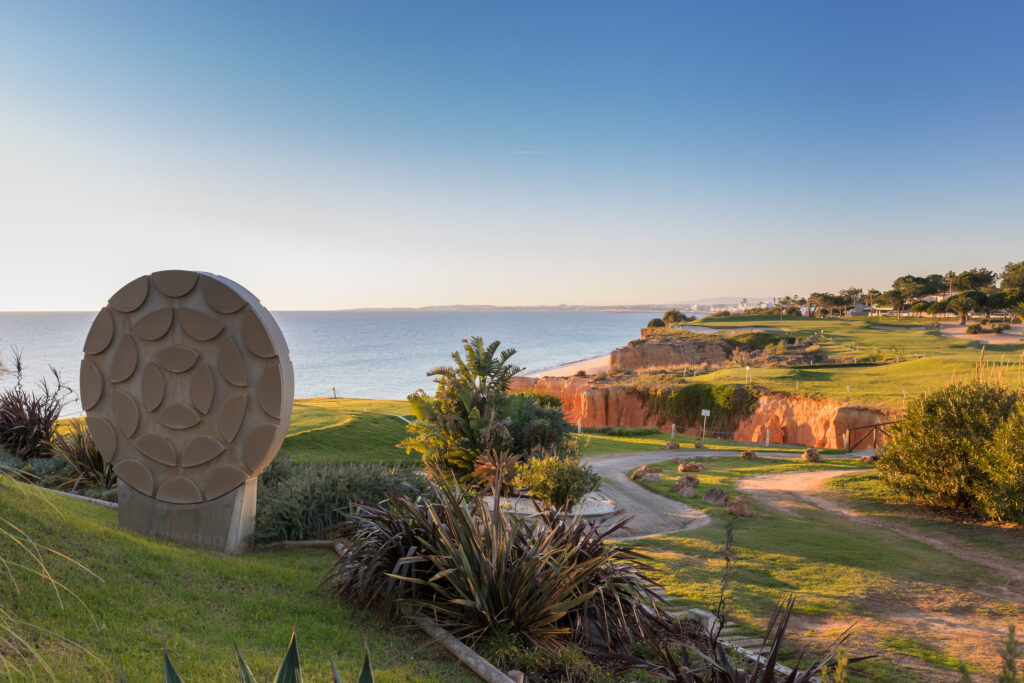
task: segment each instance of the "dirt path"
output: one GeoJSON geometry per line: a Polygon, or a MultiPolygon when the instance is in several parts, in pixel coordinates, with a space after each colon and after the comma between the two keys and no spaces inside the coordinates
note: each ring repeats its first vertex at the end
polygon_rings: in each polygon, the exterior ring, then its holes
{"type": "Polygon", "coordinates": [[[626,473],[633,468],[670,459],[671,455],[663,450],[644,453],[607,455],[587,458],[588,462],[602,478],[601,495],[614,501],[625,514],[633,517],[629,524],[630,529],[617,532],[611,537],[622,540],[631,539],[698,528],[708,524],[712,521],[707,514],[690,506],[656,494],[629,480],[626,473]]]}
{"type": "MultiPolygon", "coordinates": [[[[737,456],[739,451],[659,451],[603,455],[584,458],[603,479],[599,494],[614,501],[626,516],[633,516],[629,530],[622,530],[612,535],[615,539],[626,540],[699,528],[710,523],[711,519],[707,514],[688,505],[651,492],[628,478],[627,471],[642,465],[660,462],[676,457],[699,457],[703,458],[737,456]]],[[[786,453],[772,453],[772,457],[798,458],[800,454],[786,453]]],[[[823,457],[855,457],[868,451],[844,454],[823,457]]]]}
{"type": "Polygon", "coordinates": [[[787,514],[799,516],[799,507],[809,504],[855,523],[869,524],[931,547],[948,555],[951,563],[968,563],[979,566],[979,579],[986,573],[1001,580],[1002,585],[983,580],[967,591],[910,585],[902,592],[884,594],[871,592],[859,599],[857,611],[851,616],[794,614],[795,629],[810,634],[819,634],[824,643],[827,634],[834,634],[853,626],[850,650],[868,653],[888,650],[887,656],[901,665],[917,680],[958,682],[959,675],[916,657],[910,657],[888,647],[892,642],[933,644],[953,656],[988,670],[975,680],[991,680],[985,676],[998,664],[997,647],[1005,637],[1007,623],[1011,623],[1023,602],[1021,588],[1024,584],[1024,566],[963,542],[949,534],[933,530],[924,531],[902,523],[859,512],[831,499],[814,494],[831,478],[864,470],[833,470],[762,475],[741,480],[737,486],[760,503],[787,514]]]}
{"type": "Polygon", "coordinates": [[[861,513],[832,500],[810,494],[814,491],[821,488],[828,479],[842,475],[863,472],[863,470],[832,470],[828,471],[794,472],[755,476],[741,480],[738,484],[738,488],[747,492],[754,498],[773,508],[794,515],[791,508],[787,509],[786,503],[795,497],[816,507],[857,521],[882,528],[918,542],[923,543],[963,561],[981,565],[1005,581],[1024,585],[1024,567],[1009,563],[1005,558],[976,547],[966,545],[950,535],[936,531],[925,532],[900,523],[861,513]]]}

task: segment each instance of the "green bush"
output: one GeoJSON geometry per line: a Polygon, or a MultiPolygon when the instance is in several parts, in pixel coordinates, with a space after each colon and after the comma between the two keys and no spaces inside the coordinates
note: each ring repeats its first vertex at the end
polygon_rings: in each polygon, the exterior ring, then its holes
{"type": "Polygon", "coordinates": [[[582,463],[577,459],[552,454],[533,458],[520,464],[514,483],[517,487],[529,490],[530,494],[548,505],[557,509],[561,509],[575,505],[588,493],[596,490],[600,485],[600,478],[588,464],[582,463]]]}
{"type": "Polygon", "coordinates": [[[556,397],[533,394],[515,394],[507,397],[502,409],[502,413],[508,421],[507,427],[509,435],[503,446],[508,451],[518,454],[524,454],[540,449],[556,449],[562,446],[571,430],[570,425],[565,421],[561,401],[556,397]]]}
{"type": "Polygon", "coordinates": [[[647,324],[647,328],[665,328],[665,323],[662,319],[656,318],[652,318],[647,324]]]}
{"type": "Polygon", "coordinates": [[[976,500],[976,511],[989,519],[1001,522],[1024,523],[1024,402],[1019,402],[1009,417],[997,428],[980,464],[983,475],[980,481],[985,485],[974,485],[973,490],[976,500]]]}
{"type": "Polygon", "coordinates": [[[704,424],[700,410],[709,409],[711,413],[707,423],[708,429],[712,431],[726,430],[737,417],[750,414],[756,408],[758,393],[757,389],[745,385],[692,383],[661,389],[648,390],[646,398],[647,411],[649,415],[657,415],[660,423],[672,422],[679,426],[704,424]]]}
{"type": "Polygon", "coordinates": [[[778,334],[774,334],[769,332],[745,332],[723,338],[735,348],[741,348],[747,350],[762,350],[779,342],[781,338],[778,334]]]}
{"type": "Polygon", "coordinates": [[[971,335],[977,335],[982,333],[983,331],[982,325],[976,323],[967,325],[966,330],[966,334],[971,335]]]}
{"type": "Polygon", "coordinates": [[[438,383],[435,396],[431,397],[421,390],[408,397],[416,419],[407,428],[409,435],[400,445],[409,452],[416,451],[422,454],[424,466],[430,476],[439,479],[454,477],[469,485],[480,458],[488,452],[510,452],[519,456],[538,448],[561,448],[567,440],[569,426],[564,422],[560,403],[549,397],[542,399],[530,394],[505,395],[511,378],[523,369],[508,362],[516,350],[508,349],[498,352],[499,342],[495,341],[485,346],[480,336],[464,340],[464,356],[457,351],[452,354],[453,365],[436,367],[427,373],[438,383]]]}
{"type": "MultiPolygon", "coordinates": [[[[992,460],[998,458],[992,438],[1001,430],[1019,398],[1018,392],[983,382],[953,384],[911,400],[902,420],[893,426],[891,442],[887,445],[877,464],[881,480],[896,494],[933,506],[967,510],[982,513],[987,509],[997,509],[1004,494],[999,492],[1006,484],[1005,480],[992,480],[995,469],[1008,464],[995,465],[992,460]]],[[[1012,457],[1014,452],[1008,445],[1000,457],[1012,457]]]]}
{"type": "Polygon", "coordinates": [[[292,464],[286,455],[280,455],[260,476],[254,539],[259,542],[309,539],[321,535],[323,531],[338,524],[357,503],[378,502],[395,493],[419,494],[425,487],[425,481],[410,468],[389,468],[381,465],[365,464],[292,464]]]}

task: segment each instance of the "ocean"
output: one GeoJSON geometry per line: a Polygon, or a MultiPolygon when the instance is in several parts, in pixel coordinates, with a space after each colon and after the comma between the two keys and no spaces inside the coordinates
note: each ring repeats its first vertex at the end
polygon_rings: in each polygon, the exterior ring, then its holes
{"type": "MultiPolygon", "coordinates": [[[[433,385],[426,371],[438,365],[447,364],[453,351],[461,349],[461,340],[468,336],[482,336],[486,342],[496,339],[518,351],[511,361],[530,371],[554,366],[582,358],[605,354],[639,336],[640,330],[656,313],[644,312],[517,310],[488,311],[397,311],[279,312],[274,314],[287,340],[295,372],[296,397],[337,396],[402,400],[419,387],[433,394],[433,385]]],[[[47,376],[51,364],[77,392],[79,367],[84,340],[95,314],[91,313],[0,313],[0,363],[9,369],[12,364],[11,347],[21,349],[26,381],[34,383],[47,376]]],[[[11,384],[11,375],[0,374],[0,387],[11,384]]],[[[77,403],[69,406],[66,415],[81,412],[77,403]]]]}

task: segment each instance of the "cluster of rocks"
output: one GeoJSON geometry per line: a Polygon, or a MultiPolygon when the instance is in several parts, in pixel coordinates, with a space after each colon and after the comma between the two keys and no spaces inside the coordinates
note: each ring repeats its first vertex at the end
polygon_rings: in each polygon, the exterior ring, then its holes
{"type": "Polygon", "coordinates": [[[659,479],[662,470],[652,465],[644,465],[639,467],[630,475],[630,479],[635,481],[645,479],[659,479]]]}
{"type": "MultiPolygon", "coordinates": [[[[713,487],[707,490],[702,498],[697,490],[700,484],[700,479],[692,473],[704,471],[705,467],[703,463],[690,459],[675,457],[672,462],[677,463],[677,471],[680,475],[672,485],[671,490],[684,498],[696,499],[700,497],[703,503],[714,506],[724,507],[727,513],[735,516],[746,517],[754,516],[753,506],[745,496],[730,496],[721,488],[713,487]]],[[[650,465],[643,465],[635,469],[629,478],[634,481],[646,479],[660,480],[663,469],[650,465]]]]}

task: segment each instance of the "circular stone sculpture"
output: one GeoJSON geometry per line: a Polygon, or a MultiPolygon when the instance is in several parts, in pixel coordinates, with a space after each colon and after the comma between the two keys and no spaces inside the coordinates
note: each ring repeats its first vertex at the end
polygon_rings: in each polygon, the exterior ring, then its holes
{"type": "Polygon", "coordinates": [[[272,316],[253,295],[233,281],[207,273],[171,270],[140,277],[121,288],[99,312],[86,338],[80,376],[81,398],[87,425],[105,461],[111,463],[118,477],[119,520],[122,526],[190,544],[238,553],[248,545],[254,521],[257,476],[275,457],[288,428],[294,391],[293,371],[284,337],[272,316]]]}

